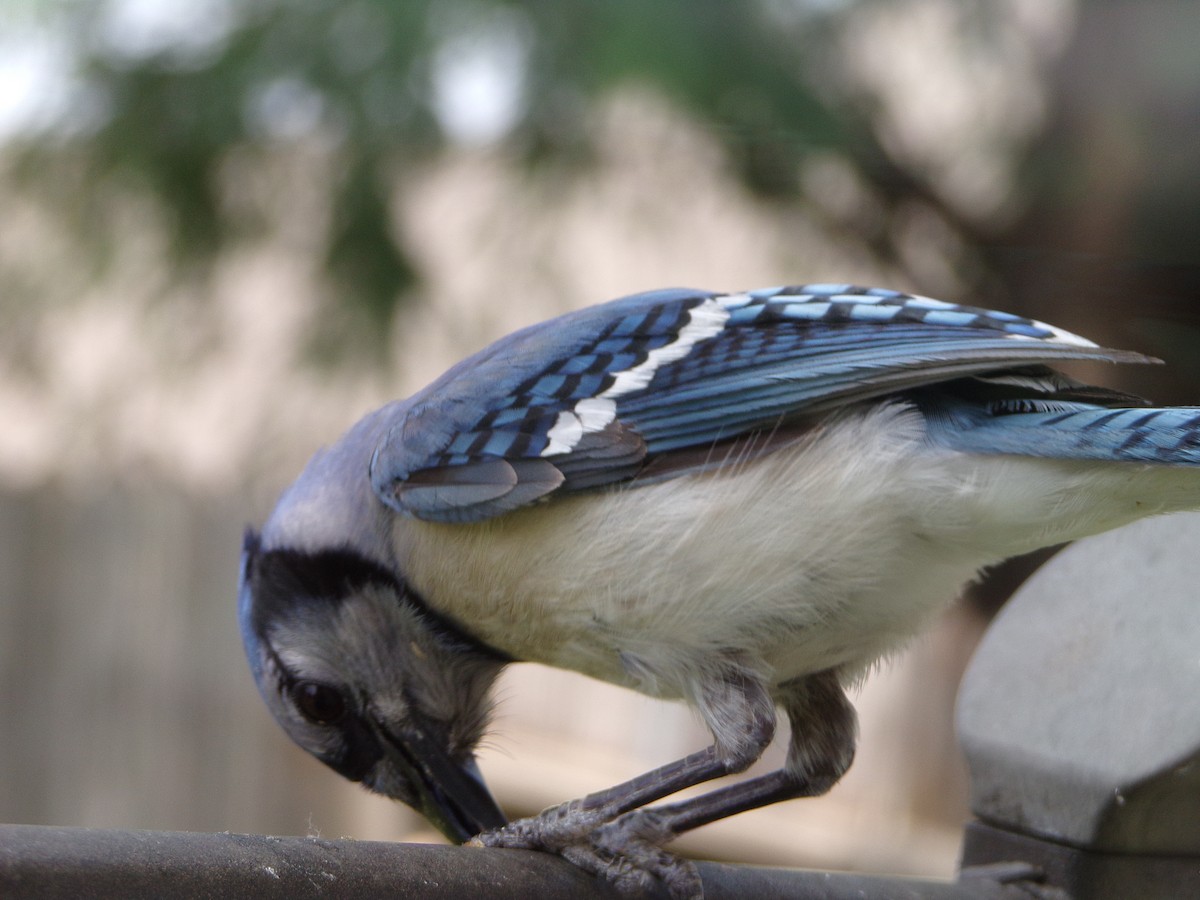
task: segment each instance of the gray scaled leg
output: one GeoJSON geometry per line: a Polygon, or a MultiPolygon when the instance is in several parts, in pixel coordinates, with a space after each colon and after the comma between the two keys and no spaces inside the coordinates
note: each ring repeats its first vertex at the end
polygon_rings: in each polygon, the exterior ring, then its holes
{"type": "Polygon", "coordinates": [[[784,769],[760,776],[674,804],[633,811],[602,827],[599,835],[616,837],[630,829],[647,828],[664,842],[687,831],[734,814],[789,799],[818,796],[825,793],[841,778],[852,762],[856,746],[857,716],[834,672],[828,671],[778,685],[774,692],[789,719],[792,734],[784,769]]]}
{"type": "MultiPolygon", "coordinates": [[[[590,836],[590,851],[595,859],[625,859],[640,871],[658,876],[675,898],[699,898],[703,893],[695,867],[661,849],[663,845],[684,832],[731,815],[789,799],[825,794],[841,777],[852,763],[856,744],[857,717],[834,672],[829,671],[778,685],[775,694],[788,716],[792,732],[785,768],[673,804],[633,810],[598,827],[590,836]]],[[[573,861],[582,847],[567,847],[561,855],[573,861]]]]}
{"type": "Polygon", "coordinates": [[[775,705],[764,682],[747,667],[726,660],[698,683],[692,700],[713,733],[714,745],[613,787],[549,809],[535,817],[515,821],[501,828],[475,837],[471,845],[542,850],[562,855],[573,863],[628,890],[644,890],[653,875],[663,879],[676,897],[698,896],[700,882],[693,866],[660,849],[655,841],[631,839],[628,847],[621,845],[617,833],[598,830],[649,803],[722,776],[742,772],[760,757],[775,735],[775,705]]]}

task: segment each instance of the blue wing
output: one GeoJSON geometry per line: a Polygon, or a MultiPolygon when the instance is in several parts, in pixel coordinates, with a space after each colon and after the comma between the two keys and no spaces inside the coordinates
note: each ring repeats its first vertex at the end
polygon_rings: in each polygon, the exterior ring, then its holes
{"type": "MultiPolygon", "coordinates": [[[[383,500],[402,513],[433,521],[476,521],[511,510],[557,490],[577,490],[636,478],[651,465],[675,475],[706,453],[716,443],[859,401],[971,376],[1074,358],[1126,362],[1150,361],[1137,354],[1101,348],[1084,339],[1034,320],[882,289],[837,285],[804,285],[729,295],[682,289],[639,294],[557,318],[515,333],[459,364],[396,410],[396,422],[372,459],[372,482],[383,500]]],[[[1065,382],[1040,392],[1052,396],[1065,382]]]]}

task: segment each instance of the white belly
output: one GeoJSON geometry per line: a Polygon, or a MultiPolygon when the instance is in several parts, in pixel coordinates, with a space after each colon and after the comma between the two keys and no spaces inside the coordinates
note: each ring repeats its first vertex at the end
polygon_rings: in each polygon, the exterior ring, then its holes
{"type": "Polygon", "coordinates": [[[402,572],[431,605],[453,616],[478,636],[520,658],[572,669],[661,696],[679,696],[696,668],[713,653],[736,654],[776,682],[835,666],[857,672],[916,633],[981,567],[1021,552],[1111,528],[1150,513],[1200,504],[1200,471],[1145,466],[967,455],[926,445],[919,414],[894,406],[841,418],[804,443],[742,465],[633,489],[567,496],[476,525],[438,525],[404,520],[395,530],[402,572]]]}

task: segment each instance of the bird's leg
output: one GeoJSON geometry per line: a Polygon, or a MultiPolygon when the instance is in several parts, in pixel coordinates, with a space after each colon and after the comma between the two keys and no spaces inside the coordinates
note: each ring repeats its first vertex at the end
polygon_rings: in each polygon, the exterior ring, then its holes
{"type": "Polygon", "coordinates": [[[827,672],[786,683],[775,690],[788,716],[792,732],[785,768],[673,804],[633,810],[598,827],[590,836],[590,845],[566,847],[561,855],[592,871],[598,871],[595,860],[608,861],[607,876],[620,886],[641,887],[646,873],[662,879],[672,897],[687,898],[702,897],[702,888],[694,866],[662,850],[663,845],[684,832],[734,814],[789,799],[824,794],[841,778],[853,759],[856,740],[856,716],[834,672],[827,672]]]}
{"type": "Polygon", "coordinates": [[[625,889],[644,890],[653,875],[664,883],[673,897],[688,898],[703,896],[695,865],[662,849],[663,845],[682,833],[721,818],[788,799],[822,794],[831,788],[851,764],[856,742],[856,716],[834,672],[824,672],[777,686],[775,693],[790,720],[792,734],[785,768],[673,804],[645,809],[643,805],[718,776],[742,771],[761,755],[774,733],[773,705],[761,682],[742,673],[710,682],[694,699],[717,739],[712,747],[617,786],[480,836],[475,842],[489,846],[519,847],[552,851],[625,889]]]}
{"type": "Polygon", "coordinates": [[[544,850],[561,853],[570,845],[590,842],[590,836],[596,828],[646,804],[724,775],[742,772],[759,757],[773,738],[775,726],[774,707],[765,683],[748,668],[729,661],[717,673],[699,682],[691,698],[714,733],[714,745],[613,787],[549,809],[535,817],[512,822],[502,828],[478,836],[471,843],[479,845],[544,850]]]}
{"type": "Polygon", "coordinates": [[[719,819],[784,800],[823,795],[840,779],[852,762],[856,743],[856,715],[833,671],[828,671],[786,683],[776,688],[776,694],[789,719],[792,731],[785,768],[678,803],[631,812],[603,827],[613,835],[654,823],[654,830],[662,835],[655,843],[668,840],[682,833],[719,819]]]}

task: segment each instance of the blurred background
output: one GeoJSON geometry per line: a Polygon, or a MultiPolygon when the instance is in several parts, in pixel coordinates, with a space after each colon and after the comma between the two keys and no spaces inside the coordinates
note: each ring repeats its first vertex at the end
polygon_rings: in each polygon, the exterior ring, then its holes
{"type": "MultiPolygon", "coordinates": [[[[5,0],[0,7],[0,822],[436,840],[411,812],[342,781],[288,743],[260,703],[243,660],[233,611],[237,558],[244,524],[261,522],[310,454],[371,408],[420,387],[453,361],[520,325],[626,293],[670,284],[730,290],[817,280],[877,284],[1037,316],[1102,341],[1169,359],[1171,366],[1075,373],[1172,402],[1200,402],[1200,8],[1193,0],[624,0],[566,3],[549,0],[192,0],[5,0]]],[[[827,797],[745,814],[682,840],[687,853],[761,863],[944,875],[952,873],[967,802],[951,721],[957,679],[988,616],[1034,562],[997,571],[858,693],[863,742],[852,773],[827,797]]],[[[687,711],[560,672],[521,664],[509,672],[481,766],[509,814],[519,815],[615,782],[702,746],[708,737],[687,711]]]]}

